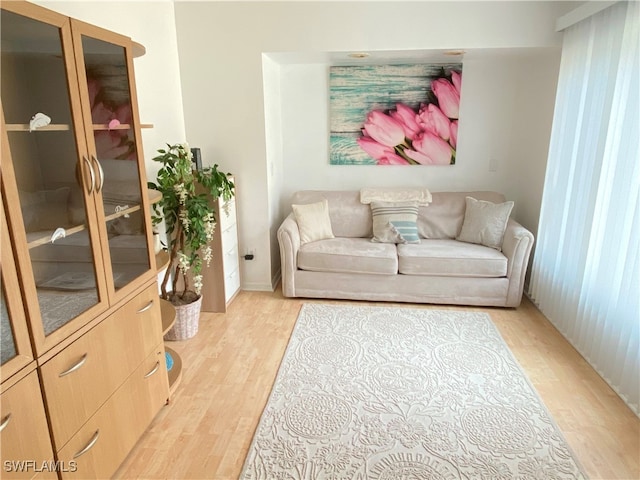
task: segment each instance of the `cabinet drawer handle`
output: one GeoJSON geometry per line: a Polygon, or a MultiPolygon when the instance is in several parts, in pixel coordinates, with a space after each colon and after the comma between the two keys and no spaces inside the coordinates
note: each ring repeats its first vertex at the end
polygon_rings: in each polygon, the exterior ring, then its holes
{"type": "Polygon", "coordinates": [[[148,378],[157,372],[159,368],[161,362],[157,361],[154,367],[151,371],[144,375],[145,380],[147,378],[148,378]]]}
{"type": "Polygon", "coordinates": [[[91,158],[94,163],[97,167],[98,172],[100,178],[99,183],[96,187],[96,192],[100,192],[103,186],[104,182],[104,173],[103,169],[101,165],[95,156],[92,155],[91,158]]]}
{"type": "Polygon", "coordinates": [[[87,359],[89,353],[85,353],[78,362],[66,370],[60,373],[58,377],[62,377],[67,375],[77,370],[82,367],[85,363],[87,359]]]}
{"type": "Polygon", "coordinates": [[[75,459],[81,456],[91,449],[94,446],[98,439],[99,435],[99,428],[94,434],[91,439],[85,447],[76,453],[73,457],[73,459],[75,459]]]}
{"type": "Polygon", "coordinates": [[[93,192],[95,184],[95,174],[93,169],[89,160],[86,156],[83,156],[83,159],[87,166],[88,166],[90,175],[91,182],[90,184],[88,193],[90,194],[93,192]]]}
{"type": "Polygon", "coordinates": [[[151,300],[148,304],[137,311],[137,313],[142,313],[148,310],[153,306],[154,302],[154,300],[151,300]]]}
{"type": "Polygon", "coordinates": [[[6,428],[9,423],[11,419],[12,415],[10,412],[9,414],[7,414],[0,425],[0,432],[1,432],[6,428]]]}

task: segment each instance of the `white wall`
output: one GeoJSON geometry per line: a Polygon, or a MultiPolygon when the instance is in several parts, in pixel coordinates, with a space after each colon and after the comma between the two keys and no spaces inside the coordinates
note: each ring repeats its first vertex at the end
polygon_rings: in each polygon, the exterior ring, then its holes
{"type": "Polygon", "coordinates": [[[151,160],[157,150],[169,142],[176,143],[185,141],[185,130],[174,14],[174,4],[170,1],[116,1],[102,2],[80,1],[57,1],[39,0],[34,2],[57,12],[129,37],[146,48],[146,54],[134,59],[134,66],[141,123],[152,123],[154,128],[142,130],[143,146],[148,179],[154,180],[158,167],[151,160]]]}
{"type": "Polygon", "coordinates": [[[510,56],[502,55],[484,56],[475,60],[465,61],[463,69],[463,84],[456,165],[452,167],[432,166],[334,166],[329,164],[328,85],[328,67],[324,65],[287,65],[282,67],[281,76],[282,83],[284,163],[284,186],[279,199],[283,213],[288,211],[292,192],[302,189],[328,189],[357,190],[364,186],[426,186],[432,191],[488,189],[502,191],[509,180],[508,162],[514,102],[517,86],[514,68],[517,58],[513,52],[510,56]]]}
{"type": "MultiPolygon", "coordinates": [[[[281,86],[281,69],[279,64],[270,59],[267,55],[263,55],[263,72],[265,111],[265,128],[266,150],[269,192],[269,218],[274,219],[282,218],[284,214],[279,200],[282,192],[285,179],[284,174],[283,149],[284,137],[282,115],[283,102],[281,86]]],[[[270,230],[271,280],[271,285],[276,285],[279,280],[280,273],[279,260],[279,246],[276,235],[277,231],[272,220],[272,226],[270,230]]]]}
{"type": "MultiPolygon", "coordinates": [[[[419,180],[436,189],[502,189],[526,160],[512,159],[514,139],[527,137],[514,115],[515,104],[534,110],[537,102],[543,103],[545,112],[554,103],[548,82],[538,90],[538,98],[529,100],[517,85],[533,86],[526,76],[526,65],[513,59],[507,64],[494,61],[465,64],[463,123],[458,164],[450,169],[412,168],[328,167],[325,67],[301,62],[295,65],[263,64],[263,52],[299,52],[300,58],[320,52],[405,49],[559,47],[560,35],[554,31],[556,18],[571,7],[567,2],[177,2],[175,7],[187,133],[191,144],[202,146],[205,162],[218,164],[237,175],[240,253],[255,250],[255,261],[243,261],[243,288],[270,289],[277,265],[274,233],[285,211],[282,200],[291,191],[312,186],[317,188],[354,187],[370,184],[402,185],[419,180]],[[489,173],[487,163],[490,156],[495,154],[498,170],[489,173]],[[263,82],[263,66],[271,82],[279,80],[280,86],[263,82]],[[280,114],[282,125],[265,125],[265,118],[275,123],[280,114]],[[283,188],[278,199],[278,184],[281,179],[283,188]],[[278,91],[280,101],[269,97],[278,91]]],[[[537,157],[547,144],[545,116],[534,114],[532,118],[541,120],[540,132],[526,141],[534,144],[527,156],[537,178],[544,169],[547,156],[537,157]]],[[[523,198],[539,198],[535,185],[523,198]]]]}
{"type": "Polygon", "coordinates": [[[545,52],[533,52],[518,59],[515,82],[517,86],[515,99],[509,162],[509,182],[503,191],[517,203],[516,218],[537,237],[537,232],[546,168],[560,62],[560,49],[552,54],[545,52]]]}

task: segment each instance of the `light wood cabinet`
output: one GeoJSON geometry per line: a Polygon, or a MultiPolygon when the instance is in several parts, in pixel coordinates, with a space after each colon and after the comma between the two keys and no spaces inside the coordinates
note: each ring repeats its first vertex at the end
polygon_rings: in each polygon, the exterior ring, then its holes
{"type": "Polygon", "coordinates": [[[157,411],[164,403],[163,396],[168,388],[166,372],[162,370],[161,365],[164,361],[164,349],[160,343],[154,351],[114,394],[86,423],[59,453],[58,457],[65,465],[72,461],[77,462],[76,471],[62,472],[62,478],[76,478],[80,479],[95,478],[110,478],[144,431],[157,411]]]}
{"type": "MultiPolygon", "coordinates": [[[[20,402],[43,413],[34,417],[34,426],[25,424],[39,440],[27,444],[11,433],[2,432],[2,462],[26,458],[39,462],[58,461],[53,478],[106,478],[113,473],[169,396],[149,210],[150,203],[141,140],[141,124],[138,113],[133,62],[135,45],[130,39],[23,1],[2,2],[0,33],[1,62],[2,224],[2,403],[20,412],[20,402]]],[[[48,472],[40,471],[36,478],[47,478],[48,472]]],[[[6,431],[17,416],[12,413],[6,431]]]]}
{"type": "Polygon", "coordinates": [[[113,393],[153,350],[161,337],[160,308],[155,284],[141,293],[75,342],[40,367],[46,400],[49,410],[54,442],[57,450],[63,447],[69,439],[105,401],[113,393]]]}
{"type": "Polygon", "coordinates": [[[38,478],[58,478],[53,468],[54,458],[49,436],[46,418],[36,371],[34,370],[25,377],[2,393],[0,400],[0,443],[2,463],[2,479],[32,479],[40,470],[38,478]]]}
{"type": "Polygon", "coordinates": [[[236,206],[235,197],[225,203],[221,197],[216,200],[215,210],[218,216],[218,222],[212,243],[213,258],[209,267],[203,267],[203,290],[202,311],[209,312],[226,312],[227,307],[240,289],[240,277],[236,206]]]}

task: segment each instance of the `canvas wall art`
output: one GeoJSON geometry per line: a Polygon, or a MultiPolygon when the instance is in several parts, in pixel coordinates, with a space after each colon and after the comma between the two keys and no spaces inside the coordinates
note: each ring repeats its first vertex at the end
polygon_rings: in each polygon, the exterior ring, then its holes
{"type": "Polygon", "coordinates": [[[373,65],[330,67],[330,164],[335,165],[455,165],[462,75],[462,63],[451,64],[373,65]]]}

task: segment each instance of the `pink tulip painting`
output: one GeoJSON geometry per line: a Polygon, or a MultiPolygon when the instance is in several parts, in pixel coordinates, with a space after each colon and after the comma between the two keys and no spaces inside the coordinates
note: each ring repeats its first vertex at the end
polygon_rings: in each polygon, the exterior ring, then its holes
{"type": "Polygon", "coordinates": [[[431,81],[432,101],[421,103],[417,111],[403,102],[396,103],[395,108],[387,111],[376,109],[369,112],[363,125],[361,137],[356,140],[356,144],[380,165],[450,165],[455,163],[458,134],[458,120],[462,77],[460,72],[451,71],[450,78],[440,77],[431,81]]]}
{"type": "Polygon", "coordinates": [[[460,105],[462,82],[462,65],[457,63],[448,65],[432,64],[331,66],[329,79],[330,161],[331,165],[423,165],[434,166],[455,164],[458,146],[460,105]]]}

